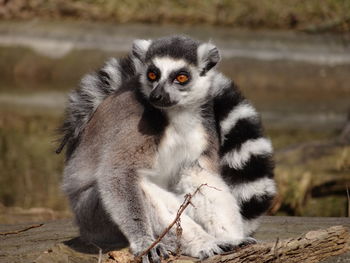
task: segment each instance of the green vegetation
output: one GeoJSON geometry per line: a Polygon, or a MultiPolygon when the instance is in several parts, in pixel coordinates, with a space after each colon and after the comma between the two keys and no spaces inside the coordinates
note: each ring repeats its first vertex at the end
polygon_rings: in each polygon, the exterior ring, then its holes
{"type": "Polygon", "coordinates": [[[350,1],[346,0],[295,0],[291,1],[277,0],[246,0],[242,1],[222,0],[205,0],[201,1],[195,0],[136,0],[132,1],[122,0],[115,1],[103,0],[76,0],[70,1],[58,0],[8,0],[0,8],[0,17],[7,19],[28,19],[40,17],[49,19],[56,18],[70,18],[82,20],[90,20],[111,21],[121,23],[131,22],[152,23],[205,24],[254,29],[290,29],[314,31],[331,31],[345,32],[350,30],[350,1]]]}
{"type": "Polygon", "coordinates": [[[23,107],[16,111],[1,109],[0,114],[0,204],[7,206],[19,206],[24,208],[37,207],[49,207],[58,210],[66,209],[66,203],[60,191],[59,184],[62,172],[63,156],[58,156],[54,154],[55,146],[55,130],[58,126],[59,120],[59,116],[53,113],[48,113],[47,111],[37,112],[33,112],[23,107]]]}
{"type": "Polygon", "coordinates": [[[270,136],[273,143],[274,149],[276,151],[282,151],[287,148],[292,147],[292,148],[296,145],[310,142],[315,141],[324,141],[328,140],[337,136],[338,131],[335,131],[331,129],[312,129],[291,127],[278,127],[270,128],[265,132],[270,136]]]}
{"type": "Polygon", "coordinates": [[[279,212],[292,215],[305,216],[348,216],[348,199],[346,193],[346,188],[350,183],[350,145],[338,145],[330,140],[317,143],[311,143],[305,144],[285,152],[276,155],[277,166],[276,169],[276,178],[279,188],[279,212]]]}

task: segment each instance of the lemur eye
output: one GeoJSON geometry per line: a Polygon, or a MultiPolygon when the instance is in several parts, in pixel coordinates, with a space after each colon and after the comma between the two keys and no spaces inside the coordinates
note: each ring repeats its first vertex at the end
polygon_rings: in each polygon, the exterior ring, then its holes
{"type": "Polygon", "coordinates": [[[157,74],[155,72],[149,71],[151,72],[148,72],[147,76],[150,81],[155,81],[157,78],[157,74]]]}
{"type": "Polygon", "coordinates": [[[190,78],[186,75],[184,74],[181,74],[177,75],[176,79],[178,83],[182,84],[186,83],[189,79],[190,78]]]}

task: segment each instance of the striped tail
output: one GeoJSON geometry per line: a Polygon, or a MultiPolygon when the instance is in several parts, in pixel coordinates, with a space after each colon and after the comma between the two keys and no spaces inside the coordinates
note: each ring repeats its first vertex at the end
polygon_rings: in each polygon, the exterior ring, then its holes
{"type": "Polygon", "coordinates": [[[107,97],[113,93],[117,92],[122,87],[124,83],[128,81],[137,74],[140,62],[133,55],[129,55],[124,58],[118,59],[113,58],[107,61],[101,69],[95,72],[85,75],[82,79],[78,88],[70,92],[63,125],[60,129],[62,136],[60,145],[56,151],[56,153],[60,153],[67,144],[66,156],[68,160],[76,147],[80,136],[95,111],[101,102],[107,97]]]}
{"type": "Polygon", "coordinates": [[[250,235],[257,227],[257,223],[256,219],[268,210],[276,192],[275,183],[273,179],[273,173],[274,165],[272,159],[273,150],[270,140],[264,137],[260,117],[254,108],[243,96],[233,82],[219,74],[216,85],[220,85],[220,90],[216,91],[214,102],[214,111],[221,144],[220,149],[221,174],[225,181],[231,186],[232,192],[239,202],[242,216],[245,223],[245,231],[246,235],[250,235]]]}

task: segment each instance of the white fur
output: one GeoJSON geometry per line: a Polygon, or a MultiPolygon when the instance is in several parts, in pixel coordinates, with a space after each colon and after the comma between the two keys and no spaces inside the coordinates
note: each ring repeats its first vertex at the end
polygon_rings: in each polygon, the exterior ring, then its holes
{"type": "Polygon", "coordinates": [[[215,69],[211,70],[215,72],[213,72],[213,77],[211,81],[212,82],[210,91],[211,97],[215,97],[219,95],[226,89],[231,86],[232,81],[222,74],[222,73],[215,71],[215,69]]]}
{"type": "Polygon", "coordinates": [[[260,224],[260,218],[256,218],[256,219],[247,220],[243,220],[244,230],[244,234],[245,236],[249,236],[253,234],[259,226],[260,224]]]}
{"type": "Polygon", "coordinates": [[[250,200],[252,197],[257,196],[263,196],[267,194],[270,195],[274,195],[276,192],[276,186],[274,180],[270,178],[265,177],[252,182],[251,182],[247,184],[238,184],[240,185],[233,186],[231,191],[237,198],[243,202],[243,201],[250,200]]]}
{"type": "Polygon", "coordinates": [[[231,193],[229,188],[220,176],[209,171],[202,167],[193,167],[183,171],[180,181],[176,188],[178,192],[185,193],[192,193],[202,184],[206,184],[209,186],[203,186],[200,191],[192,200],[193,206],[189,207],[187,213],[197,222],[210,234],[221,240],[225,240],[230,243],[238,245],[242,241],[243,235],[243,230],[242,219],[239,210],[239,206],[237,201],[231,193]]]}
{"type": "Polygon", "coordinates": [[[239,150],[235,149],[225,154],[221,161],[222,164],[227,164],[232,168],[240,169],[244,167],[245,163],[249,160],[252,155],[268,155],[272,154],[272,150],[273,152],[271,141],[265,138],[257,138],[259,139],[255,139],[249,140],[242,144],[239,150]]]}
{"type": "Polygon", "coordinates": [[[145,58],[146,53],[148,49],[152,42],[153,41],[149,40],[137,39],[138,40],[134,40],[132,49],[135,56],[136,55],[140,58],[138,59],[144,60],[145,58]]]}
{"type": "MultiPolygon", "coordinates": [[[[155,231],[155,235],[160,235],[164,230],[174,219],[180,206],[184,199],[184,194],[179,194],[177,195],[162,188],[144,178],[141,182],[141,187],[143,190],[148,201],[152,204],[152,210],[150,219],[155,231]]],[[[181,215],[181,226],[183,230],[181,238],[182,253],[192,256],[201,258],[204,254],[212,257],[214,254],[223,252],[219,246],[222,241],[218,240],[212,235],[204,230],[202,226],[201,226],[190,217],[188,215],[187,211],[181,215]]],[[[175,230],[173,227],[170,232],[171,234],[166,235],[163,241],[165,244],[170,245],[170,250],[175,248],[175,230]]]]}
{"type": "Polygon", "coordinates": [[[97,89],[95,85],[98,83],[98,79],[96,75],[89,74],[84,76],[81,82],[81,86],[84,93],[88,95],[90,97],[94,99],[91,101],[93,106],[93,111],[91,112],[94,112],[98,106],[102,101],[105,97],[105,95],[97,89]]]}
{"type": "MultiPolygon", "coordinates": [[[[180,105],[196,105],[198,106],[204,102],[207,98],[210,93],[211,82],[212,76],[213,78],[214,71],[210,71],[204,76],[200,76],[197,74],[193,74],[192,77],[194,81],[192,82],[194,82],[191,86],[191,88],[186,95],[182,99],[179,104],[180,105]]],[[[192,71],[196,73],[198,72],[194,71],[192,71]]]]}
{"type": "Polygon", "coordinates": [[[158,153],[156,157],[154,166],[156,176],[151,179],[164,187],[167,187],[175,182],[179,179],[178,176],[179,169],[184,165],[189,165],[198,159],[207,146],[207,138],[198,113],[176,110],[174,111],[169,111],[168,113],[170,121],[162,140],[158,148],[158,153]]]}
{"type": "Polygon", "coordinates": [[[253,107],[249,104],[245,102],[243,102],[234,108],[229,114],[220,124],[221,125],[222,143],[223,143],[225,139],[225,135],[233,128],[240,119],[253,118],[257,118],[257,113],[253,107]]]}
{"type": "Polygon", "coordinates": [[[152,60],[154,64],[160,70],[161,74],[160,82],[161,81],[166,80],[171,72],[175,70],[177,70],[188,65],[185,60],[180,59],[176,59],[169,57],[156,57],[152,60]]]}
{"type": "Polygon", "coordinates": [[[112,90],[116,90],[119,88],[122,81],[121,79],[121,75],[119,67],[119,63],[117,59],[113,58],[109,59],[111,60],[108,60],[104,67],[101,69],[104,71],[110,76],[111,80],[110,86],[112,90]]]}
{"type": "Polygon", "coordinates": [[[137,39],[133,42],[134,47],[138,49],[138,50],[147,51],[151,43],[151,40],[137,39]]]}

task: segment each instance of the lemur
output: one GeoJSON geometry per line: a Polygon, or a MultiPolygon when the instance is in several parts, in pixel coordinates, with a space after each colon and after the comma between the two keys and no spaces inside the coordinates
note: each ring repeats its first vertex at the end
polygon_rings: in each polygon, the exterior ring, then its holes
{"type": "MultiPolygon", "coordinates": [[[[264,137],[259,114],[241,93],[234,83],[216,70],[216,66],[220,59],[219,50],[211,43],[203,43],[184,36],[172,36],[153,40],[135,40],[130,55],[120,59],[111,59],[98,71],[83,77],[79,88],[71,93],[63,127],[63,137],[59,153],[67,143],[63,188],[69,199],[82,238],[96,244],[116,242],[121,233],[128,240],[133,255],[138,255],[153,242],[175,217],[186,193],[191,193],[201,185],[206,184],[211,187],[202,187],[199,193],[193,197],[192,203],[181,217],[183,232],[181,237],[182,253],[202,259],[228,251],[240,245],[256,242],[251,236],[258,226],[258,219],[269,207],[276,191],[273,176],[272,147],[269,139],[264,137]]],[[[157,262],[175,248],[175,230],[171,230],[158,245],[142,258],[143,263],[157,262]]]]}

